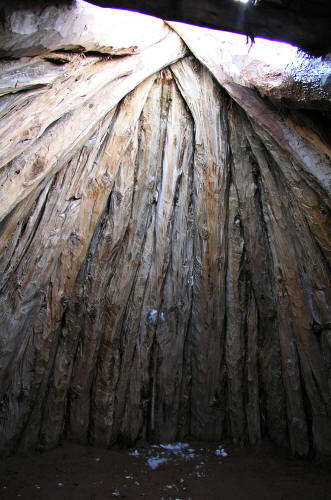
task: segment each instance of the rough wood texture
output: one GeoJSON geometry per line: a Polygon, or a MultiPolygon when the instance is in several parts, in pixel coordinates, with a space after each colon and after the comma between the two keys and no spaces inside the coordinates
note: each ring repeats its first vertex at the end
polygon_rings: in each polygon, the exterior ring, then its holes
{"type": "Polygon", "coordinates": [[[117,442],[132,443],[139,439],[170,441],[189,436],[216,441],[228,436],[237,443],[255,443],[265,436],[303,456],[311,449],[331,454],[331,366],[329,164],[330,142],[298,112],[284,114],[252,88],[245,87],[217,67],[214,55],[199,51],[190,38],[186,40],[197,57],[184,57],[187,50],[177,34],[171,32],[160,43],[122,60],[105,60],[95,55],[84,58],[69,54],[67,63],[54,69],[41,58],[3,63],[6,70],[0,102],[2,141],[0,255],[0,442],[3,455],[22,449],[49,448],[66,439],[107,446],[117,442]],[[20,67],[24,73],[19,92],[10,90],[20,67]],[[35,68],[41,68],[38,87],[35,68]]]}
{"type": "Polygon", "coordinates": [[[222,86],[225,82],[238,84],[253,89],[257,89],[260,95],[269,97],[277,103],[282,102],[298,107],[304,107],[312,109],[316,106],[320,109],[329,109],[331,98],[331,63],[330,58],[321,59],[308,57],[307,54],[298,52],[297,48],[286,44],[261,39],[257,39],[254,43],[249,43],[246,37],[237,34],[214,30],[207,30],[202,28],[181,23],[167,22],[167,24],[180,34],[197,58],[211,70],[216,78],[222,80],[222,86]]]}
{"type": "Polygon", "coordinates": [[[63,5],[59,9],[59,2],[49,5],[42,2],[25,0],[21,4],[20,0],[14,4],[1,0],[0,4],[2,15],[2,21],[0,27],[0,57],[11,57],[34,56],[57,50],[83,52],[89,51],[118,56],[124,56],[130,54],[137,54],[142,50],[162,40],[170,31],[161,19],[157,19],[149,16],[142,16],[136,13],[105,9],[101,11],[96,7],[82,0],[68,1],[60,0],[63,5]]]}
{"type": "MultiPolygon", "coordinates": [[[[129,9],[172,21],[180,21],[194,25],[205,26],[238,33],[242,33],[252,37],[257,36],[274,40],[281,40],[286,41],[307,51],[318,55],[330,52],[331,48],[330,23],[331,9],[329,0],[288,0],[249,0],[245,3],[240,0],[184,0],[173,2],[166,0],[160,0],[153,2],[146,0],[90,0],[90,3],[101,6],[112,7],[118,9],[129,9]]],[[[36,9],[60,3],[70,5],[75,4],[75,0],[16,0],[15,5],[7,0],[0,0],[9,11],[28,7],[36,9]]]]}
{"type": "Polygon", "coordinates": [[[161,42],[147,49],[143,55],[136,55],[116,61],[105,62],[101,60],[87,64],[87,69],[79,67],[78,72],[67,74],[60,78],[44,93],[37,95],[34,100],[29,102],[29,113],[24,109],[13,109],[7,114],[0,131],[0,138],[4,145],[0,159],[0,203],[0,221],[6,216],[19,200],[28,195],[38,183],[50,173],[58,170],[84,143],[96,130],[101,119],[130,91],[139,83],[159,69],[175,61],[184,55],[185,49],[178,36],[172,32],[161,42]]]}

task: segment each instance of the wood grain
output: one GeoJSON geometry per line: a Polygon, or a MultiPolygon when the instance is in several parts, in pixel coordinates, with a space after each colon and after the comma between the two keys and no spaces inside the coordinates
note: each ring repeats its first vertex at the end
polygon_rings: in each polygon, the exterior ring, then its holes
{"type": "MultiPolygon", "coordinates": [[[[330,228],[328,154],[331,145],[292,110],[288,115],[254,90],[217,71],[214,58],[200,51],[201,62],[191,55],[178,35],[167,31],[167,36],[157,44],[119,60],[106,60],[98,55],[67,54],[68,62],[53,68],[38,55],[30,60],[6,61],[0,101],[1,164],[0,203],[0,433],[1,453],[5,455],[23,450],[52,448],[65,439],[96,445],[133,444],[138,440],[173,441],[190,437],[218,441],[227,437],[239,444],[255,443],[267,436],[280,445],[290,447],[295,454],[305,455],[311,450],[331,454],[330,228]],[[14,79],[22,71],[21,87],[15,90],[14,79]]],[[[188,39],[191,50],[199,57],[199,49],[188,39]]]]}

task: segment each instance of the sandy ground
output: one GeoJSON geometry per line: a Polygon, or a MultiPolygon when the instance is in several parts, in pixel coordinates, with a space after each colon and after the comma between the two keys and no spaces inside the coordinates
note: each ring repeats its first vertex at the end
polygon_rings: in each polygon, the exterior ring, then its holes
{"type": "Polygon", "coordinates": [[[326,460],[296,459],[286,452],[268,444],[248,449],[238,449],[229,444],[216,445],[192,442],[169,447],[155,446],[141,446],[132,450],[116,449],[109,450],[66,444],[54,450],[42,454],[22,457],[12,457],[0,462],[0,499],[32,499],[63,500],[68,499],[87,500],[125,498],[129,499],[200,500],[208,499],[255,500],[327,500],[331,499],[331,462],[326,460]]]}

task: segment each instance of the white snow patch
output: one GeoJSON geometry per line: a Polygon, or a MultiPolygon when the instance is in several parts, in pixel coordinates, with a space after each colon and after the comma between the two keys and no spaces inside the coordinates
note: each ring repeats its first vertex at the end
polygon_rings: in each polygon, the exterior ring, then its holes
{"type": "Polygon", "coordinates": [[[194,283],[194,277],[193,275],[187,280],[187,284],[192,287],[193,287],[194,283]]]}
{"type": "Polygon", "coordinates": [[[149,313],[147,319],[150,324],[155,324],[157,322],[158,312],[156,309],[152,309],[149,313]]]}
{"type": "Polygon", "coordinates": [[[137,449],[133,450],[133,451],[129,453],[129,455],[134,456],[139,456],[139,453],[137,449]]]}
{"type": "Polygon", "coordinates": [[[167,462],[167,459],[163,457],[162,458],[158,457],[152,457],[148,459],[148,465],[154,470],[160,465],[163,463],[167,462]]]}
{"type": "Polygon", "coordinates": [[[159,445],[154,445],[151,447],[156,448],[161,448],[167,451],[163,451],[159,452],[159,455],[164,455],[168,454],[169,458],[169,454],[182,458],[186,460],[190,460],[196,456],[193,452],[196,451],[192,448],[189,448],[190,445],[187,443],[178,442],[176,443],[163,443],[159,445]]]}
{"type": "Polygon", "coordinates": [[[176,443],[172,443],[164,444],[160,444],[161,447],[168,450],[177,451],[185,449],[189,447],[189,444],[187,443],[183,443],[180,442],[176,443]]]}
{"type": "Polygon", "coordinates": [[[215,455],[218,456],[227,457],[228,455],[228,454],[224,449],[222,446],[223,445],[219,445],[215,452],[215,455]]]}

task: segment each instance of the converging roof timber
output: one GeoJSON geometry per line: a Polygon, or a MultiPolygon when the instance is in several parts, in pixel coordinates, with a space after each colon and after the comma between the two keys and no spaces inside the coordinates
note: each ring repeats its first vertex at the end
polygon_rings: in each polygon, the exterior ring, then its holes
{"type": "Polygon", "coordinates": [[[265,437],[301,456],[314,452],[331,456],[330,366],[331,304],[330,272],[331,264],[330,208],[331,178],[330,93],[331,59],[310,57],[288,44],[259,39],[251,47],[244,36],[155,18],[134,12],[105,9],[78,0],[70,5],[47,5],[2,11],[0,26],[0,130],[0,455],[53,448],[65,439],[95,446],[130,445],[140,440],[165,443],[191,439],[254,445],[265,437]]]}

